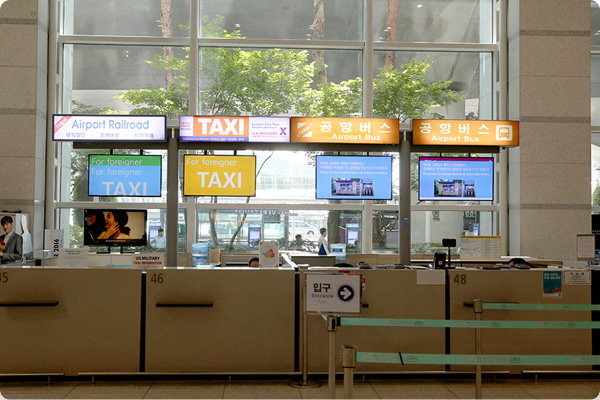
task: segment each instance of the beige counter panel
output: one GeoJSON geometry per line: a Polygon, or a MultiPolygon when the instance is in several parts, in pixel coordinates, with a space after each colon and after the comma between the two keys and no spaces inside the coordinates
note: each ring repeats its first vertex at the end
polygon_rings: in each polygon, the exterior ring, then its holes
{"type": "Polygon", "coordinates": [[[141,271],[128,269],[12,268],[4,267],[0,269],[0,302],[59,301],[56,307],[0,307],[0,361],[0,373],[29,373],[56,372],[71,375],[86,371],[123,372],[138,372],[139,367],[141,297],[141,271]]]}
{"type": "MultiPolygon", "coordinates": [[[[511,302],[541,304],[591,304],[591,285],[562,285],[562,298],[543,298],[543,272],[549,270],[514,270],[500,270],[496,271],[478,270],[449,270],[450,302],[450,318],[454,320],[475,320],[473,308],[467,308],[462,303],[480,299],[487,302],[511,302]]],[[[482,329],[483,347],[482,354],[529,355],[592,355],[591,329],[482,329]]],[[[591,321],[591,311],[551,311],[483,310],[482,320],[573,321],[591,321]]],[[[451,345],[450,350],[452,354],[475,354],[474,329],[453,329],[451,331],[451,345]]],[[[508,370],[512,373],[517,373],[524,369],[547,370],[589,370],[592,366],[484,366],[483,370],[508,370]]],[[[472,366],[453,366],[452,370],[475,370],[472,366]]]]}
{"type": "Polygon", "coordinates": [[[294,370],[294,342],[295,276],[293,270],[205,269],[149,269],[147,273],[146,372],[289,372],[294,370]],[[170,308],[156,307],[157,302],[209,302],[215,305],[211,308],[170,308]]]}
{"type": "MultiPolygon", "coordinates": [[[[351,317],[372,318],[445,319],[445,285],[417,284],[417,274],[444,274],[444,271],[386,270],[352,270],[365,274],[365,289],[362,294],[361,302],[368,303],[369,307],[363,309],[360,315],[347,315],[351,317]]],[[[370,327],[340,326],[336,334],[336,345],[338,349],[344,345],[357,345],[357,351],[374,352],[445,353],[445,328],[370,327]]],[[[309,372],[323,372],[328,370],[328,334],[325,320],[320,316],[308,315],[308,358],[309,372]]],[[[424,370],[444,370],[444,366],[387,364],[359,363],[355,371],[424,370]]],[[[340,358],[336,357],[336,370],[342,371],[340,358]]],[[[300,282],[304,282],[303,275],[300,282]]]]}

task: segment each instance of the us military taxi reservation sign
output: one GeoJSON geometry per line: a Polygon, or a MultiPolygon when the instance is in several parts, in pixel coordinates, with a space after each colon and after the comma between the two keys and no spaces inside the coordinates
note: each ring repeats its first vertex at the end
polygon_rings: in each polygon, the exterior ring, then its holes
{"type": "Polygon", "coordinates": [[[192,155],[186,154],[184,157],[184,171],[183,194],[187,196],[255,196],[255,184],[256,156],[222,156],[192,155]]]}
{"type": "Polygon", "coordinates": [[[359,118],[291,117],[291,142],[310,143],[340,143],[363,144],[399,144],[399,119],[359,118]]]}
{"type": "Polygon", "coordinates": [[[58,141],[100,141],[113,142],[124,141],[151,142],[166,141],[167,120],[165,115],[75,115],[55,114],[53,118],[53,140],[58,141]]]}
{"type": "Polygon", "coordinates": [[[452,120],[440,119],[434,120],[414,119],[412,123],[412,145],[445,145],[476,146],[519,146],[519,121],[468,120],[452,120]]]}

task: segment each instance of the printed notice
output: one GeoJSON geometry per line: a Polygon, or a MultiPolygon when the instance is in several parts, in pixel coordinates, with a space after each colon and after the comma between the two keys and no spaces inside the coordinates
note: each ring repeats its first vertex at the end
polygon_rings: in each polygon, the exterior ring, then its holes
{"type": "Polygon", "coordinates": [[[543,298],[558,298],[562,297],[562,271],[550,271],[548,272],[543,272],[543,298]]]}
{"type": "Polygon", "coordinates": [[[591,285],[591,271],[577,270],[575,271],[564,271],[564,285],[591,285]]]}
{"type": "Polygon", "coordinates": [[[578,234],[577,237],[577,260],[595,260],[595,234],[578,234]]]}
{"type": "Polygon", "coordinates": [[[492,261],[497,261],[501,260],[501,236],[461,236],[460,241],[460,259],[463,260],[492,261]]]}

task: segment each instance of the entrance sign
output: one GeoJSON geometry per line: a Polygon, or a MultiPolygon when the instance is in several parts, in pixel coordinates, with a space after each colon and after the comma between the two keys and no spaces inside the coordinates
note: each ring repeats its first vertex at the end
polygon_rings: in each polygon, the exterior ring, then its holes
{"type": "Polygon", "coordinates": [[[183,194],[187,196],[256,196],[255,184],[256,156],[224,156],[190,155],[185,154],[184,157],[184,184],[183,194]]]}
{"type": "Polygon", "coordinates": [[[167,120],[165,115],[153,115],[149,116],[133,115],[53,115],[53,141],[130,141],[149,142],[166,141],[167,120]]]}
{"type": "Polygon", "coordinates": [[[325,273],[305,273],[306,312],[317,313],[347,313],[360,314],[361,274],[325,273]]]}
{"type": "Polygon", "coordinates": [[[412,145],[449,145],[472,146],[519,146],[519,121],[511,121],[473,120],[433,120],[413,119],[412,124],[413,131],[412,138],[412,145]]]}
{"type": "Polygon", "coordinates": [[[161,189],[162,157],[158,155],[98,155],[90,154],[89,158],[88,181],[88,196],[104,196],[161,197],[161,189]]]}
{"type": "Polygon", "coordinates": [[[303,143],[337,143],[360,144],[399,144],[399,119],[359,118],[291,117],[291,141],[303,143]]]}
{"type": "Polygon", "coordinates": [[[253,142],[286,143],[290,141],[290,122],[289,118],[281,117],[259,117],[205,116],[180,116],[180,141],[206,141],[229,142],[253,142]]]}

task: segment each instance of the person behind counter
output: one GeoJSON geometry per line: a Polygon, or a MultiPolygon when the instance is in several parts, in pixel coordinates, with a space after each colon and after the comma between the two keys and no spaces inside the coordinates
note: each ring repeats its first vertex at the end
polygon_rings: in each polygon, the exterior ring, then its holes
{"type": "Polygon", "coordinates": [[[248,265],[251,268],[258,268],[259,266],[259,258],[257,257],[253,257],[249,260],[248,265]]]}
{"type": "Polygon", "coordinates": [[[159,228],[157,232],[157,236],[151,241],[151,245],[158,248],[165,248],[166,246],[166,237],[164,236],[164,232],[163,228],[159,228]]]}
{"type": "Polygon", "coordinates": [[[327,229],[325,228],[321,228],[320,230],[321,236],[319,237],[318,244],[318,255],[328,255],[329,253],[329,246],[328,242],[326,238],[327,234],[327,229]]]}
{"type": "Polygon", "coordinates": [[[0,235],[0,259],[1,263],[20,261],[22,260],[23,250],[23,240],[22,236],[13,231],[13,217],[6,215],[0,220],[0,224],[6,234],[0,235]]]}

